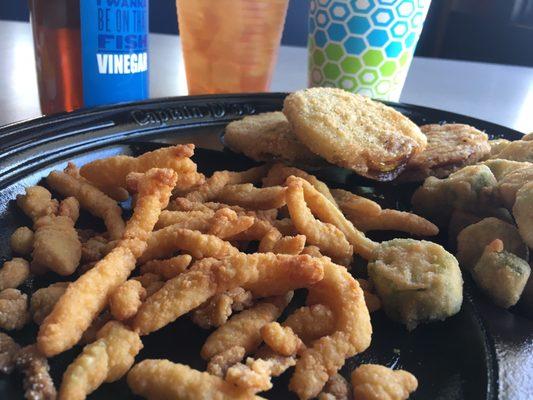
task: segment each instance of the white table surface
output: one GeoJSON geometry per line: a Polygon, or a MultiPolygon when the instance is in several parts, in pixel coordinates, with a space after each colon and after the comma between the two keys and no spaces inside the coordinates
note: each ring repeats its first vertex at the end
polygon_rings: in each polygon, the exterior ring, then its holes
{"type": "MultiPolygon", "coordinates": [[[[457,112],[501,124],[525,132],[533,131],[533,68],[416,57],[413,62],[401,98],[403,102],[457,112]]],[[[0,21],[0,125],[40,116],[31,29],[27,22],[0,21]]],[[[151,34],[149,39],[150,57],[150,83],[151,97],[186,95],[187,91],[179,38],[171,35],[151,34]]],[[[307,52],[305,48],[282,46],[271,86],[271,91],[293,91],[307,86],[306,68],[307,52]]]]}

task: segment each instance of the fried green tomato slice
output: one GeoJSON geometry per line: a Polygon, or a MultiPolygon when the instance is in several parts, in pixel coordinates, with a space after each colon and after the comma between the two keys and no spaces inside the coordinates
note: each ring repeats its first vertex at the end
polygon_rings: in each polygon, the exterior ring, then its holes
{"type": "Polygon", "coordinates": [[[377,293],[382,302],[386,314],[392,319],[405,324],[408,330],[412,330],[421,323],[436,320],[443,320],[455,314],[460,310],[463,298],[463,281],[457,260],[441,246],[432,242],[409,239],[395,239],[381,243],[374,252],[372,259],[368,265],[368,274],[375,287],[377,293]]]}

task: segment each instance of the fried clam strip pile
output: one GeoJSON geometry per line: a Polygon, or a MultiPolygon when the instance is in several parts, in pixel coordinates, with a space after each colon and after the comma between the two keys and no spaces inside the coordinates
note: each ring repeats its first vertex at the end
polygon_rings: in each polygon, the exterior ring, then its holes
{"type": "MultiPolygon", "coordinates": [[[[242,172],[220,171],[205,179],[190,159],[194,145],[179,145],[150,152],[138,157],[120,156],[91,162],[78,170],[73,164],[46,177],[47,184],[66,199],[58,203],[44,187],[31,187],[17,202],[34,223],[34,229],[19,229],[11,239],[16,254],[33,255],[32,268],[68,275],[77,269],[74,282],[58,282],[34,292],[28,313],[28,297],[14,289],[28,278],[30,266],[24,259],[14,259],[0,271],[1,295],[17,307],[16,329],[31,318],[40,326],[36,344],[30,348],[41,360],[61,353],[79,343],[85,347],[64,373],[58,393],[58,399],[83,399],[105,382],[113,382],[126,375],[133,393],[149,398],[210,399],[249,399],[272,387],[272,378],[295,366],[289,388],[301,399],[350,399],[351,387],[338,373],[346,360],[369,347],[372,331],[369,314],[381,305],[369,281],[354,279],[346,268],[355,253],[369,260],[378,246],[360,231],[379,229],[403,230],[420,235],[436,234],[433,224],[413,214],[383,209],[375,202],[345,191],[329,189],[327,185],[305,171],[281,164],[258,166],[242,172]],[[143,347],[141,337],[160,329],[188,313],[201,328],[214,328],[199,353],[207,362],[207,373],[165,360],[145,360],[134,366],[135,358],[143,347]],[[42,253],[36,257],[36,244],[51,236],[55,242],[49,246],[53,251],[61,241],[72,250],[75,246],[60,236],[75,238],[81,250],[47,261],[42,253]],[[74,228],[81,207],[102,220],[108,231],[103,233],[74,228]],[[291,313],[285,320],[278,320],[292,299],[294,289],[308,289],[307,304],[291,313]],[[130,195],[135,195],[132,218],[124,222],[118,201],[130,195]],[[53,228],[50,234],[41,234],[40,225],[53,228]]],[[[0,337],[0,367],[7,372],[14,367],[19,345],[0,337]]],[[[34,364],[43,374],[43,399],[57,396],[45,364],[34,364]]]]}
{"type": "Polygon", "coordinates": [[[127,186],[127,176],[133,172],[145,172],[153,168],[164,168],[171,169],[176,172],[177,178],[175,188],[181,190],[189,189],[203,182],[203,175],[196,173],[196,165],[190,158],[194,152],[194,145],[190,144],[162,148],[157,150],[145,153],[138,157],[126,156],[122,155],[93,161],[85,165],[80,169],[79,174],[88,181],[102,191],[117,200],[125,200],[128,194],[124,190],[127,186]]]}
{"type": "Polygon", "coordinates": [[[284,294],[291,290],[307,286],[322,279],[323,275],[323,267],[321,261],[305,255],[292,256],[288,255],[277,255],[270,253],[242,254],[235,250],[235,253],[221,259],[207,258],[198,261],[186,272],[172,279],[168,280],[162,288],[144,302],[133,320],[133,327],[143,335],[159,329],[202,304],[214,295],[239,287],[249,290],[256,296],[264,297],[284,294]]]}
{"type": "Polygon", "coordinates": [[[70,348],[79,341],[84,331],[88,328],[95,317],[104,309],[112,292],[125,281],[135,267],[136,259],[143,253],[147,246],[146,242],[159,216],[161,209],[166,207],[176,180],[176,172],[166,169],[152,169],[143,174],[129,175],[130,185],[135,188],[138,196],[133,215],[126,225],[122,238],[114,249],[91,269],[75,281],[70,284],[53,309],[40,326],[37,341],[40,350],[47,356],[52,356],[60,353],[70,348]]]}

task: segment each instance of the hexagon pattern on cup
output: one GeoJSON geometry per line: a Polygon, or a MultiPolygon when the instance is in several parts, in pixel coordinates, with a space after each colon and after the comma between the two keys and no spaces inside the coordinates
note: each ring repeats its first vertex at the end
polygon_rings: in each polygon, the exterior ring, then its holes
{"type": "Polygon", "coordinates": [[[309,86],[333,86],[377,98],[398,100],[431,0],[311,0],[309,24],[309,86]]]}

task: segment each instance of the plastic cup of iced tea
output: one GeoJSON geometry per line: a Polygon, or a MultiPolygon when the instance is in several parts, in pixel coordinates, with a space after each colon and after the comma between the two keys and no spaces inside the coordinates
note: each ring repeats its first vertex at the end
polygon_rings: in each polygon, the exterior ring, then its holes
{"type": "Polygon", "coordinates": [[[180,33],[186,71],[189,94],[256,92],[268,91],[276,60],[289,0],[176,0],[180,33]]]}

